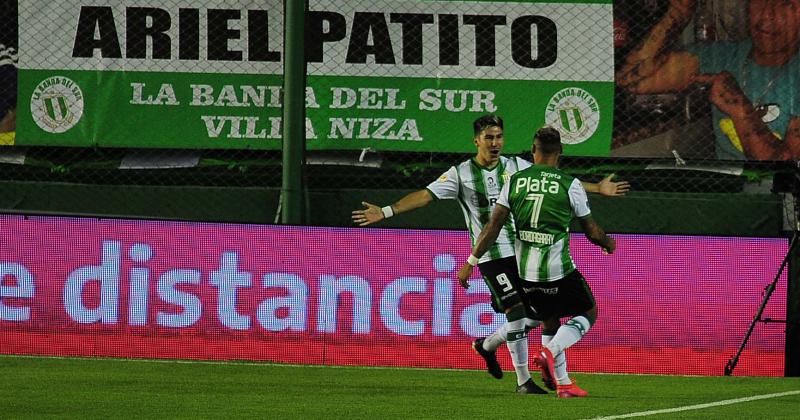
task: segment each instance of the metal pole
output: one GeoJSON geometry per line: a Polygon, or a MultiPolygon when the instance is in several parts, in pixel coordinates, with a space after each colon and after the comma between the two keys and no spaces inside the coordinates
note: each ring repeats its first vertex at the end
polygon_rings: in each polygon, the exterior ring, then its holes
{"type": "Polygon", "coordinates": [[[790,242],[788,251],[777,273],[769,285],[765,289],[761,304],[748,329],[740,346],[735,355],[731,357],[724,368],[724,376],[731,376],[746,345],[752,333],[757,322],[763,321],[761,317],[768,302],[776,287],[778,280],[792,257],[800,235],[800,232],[796,229],[790,242]]]}
{"type": "Polygon", "coordinates": [[[305,189],[303,171],[305,156],[305,93],[306,75],[304,47],[304,29],[306,2],[302,0],[284,0],[284,75],[283,98],[283,140],[281,206],[281,223],[286,224],[303,224],[305,218],[304,201],[305,189]]]}
{"type": "Polygon", "coordinates": [[[792,258],[789,264],[787,295],[786,329],[785,350],[785,361],[784,376],[789,377],[800,377],[800,279],[798,265],[798,252],[796,248],[792,251],[792,258]]]}

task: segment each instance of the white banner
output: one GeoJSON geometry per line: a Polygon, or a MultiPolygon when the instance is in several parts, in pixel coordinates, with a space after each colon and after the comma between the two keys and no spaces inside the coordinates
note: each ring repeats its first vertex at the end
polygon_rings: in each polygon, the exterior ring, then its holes
{"type": "MultiPolygon", "coordinates": [[[[308,71],[310,75],[535,80],[613,81],[612,4],[461,2],[418,2],[381,0],[359,3],[343,0],[312,0],[306,26],[308,71]]],[[[26,69],[115,70],[157,72],[267,74],[281,74],[283,65],[283,1],[210,0],[199,6],[197,1],[176,0],[166,3],[162,0],[105,1],[87,3],[59,0],[20,0],[20,44],[20,67],[26,69]]]]}

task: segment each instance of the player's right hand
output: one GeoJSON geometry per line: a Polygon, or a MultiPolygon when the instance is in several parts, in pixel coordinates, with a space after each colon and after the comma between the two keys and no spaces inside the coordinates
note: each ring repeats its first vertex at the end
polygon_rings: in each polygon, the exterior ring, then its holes
{"type": "Polygon", "coordinates": [[[373,204],[366,202],[361,202],[365,209],[352,211],[352,221],[360,226],[366,226],[375,223],[384,219],[384,216],[381,208],[373,204]]]}
{"type": "Polygon", "coordinates": [[[460,284],[464,289],[468,289],[470,286],[468,281],[472,274],[473,266],[468,263],[464,263],[464,264],[458,272],[457,275],[460,284]]]}

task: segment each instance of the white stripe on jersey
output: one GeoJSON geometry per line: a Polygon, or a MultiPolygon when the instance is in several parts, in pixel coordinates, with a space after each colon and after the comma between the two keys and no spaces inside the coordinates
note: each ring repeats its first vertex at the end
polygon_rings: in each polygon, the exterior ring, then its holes
{"type": "Polygon", "coordinates": [[[522,241],[517,241],[515,245],[516,255],[516,259],[520,276],[523,280],[536,281],[538,278],[538,272],[539,262],[541,258],[541,249],[537,247],[530,247],[528,255],[525,261],[522,261],[521,257],[523,254],[524,245],[522,241]]]}
{"type": "MultiPolygon", "coordinates": [[[[545,282],[558,280],[569,274],[564,272],[565,267],[562,260],[566,241],[563,238],[551,246],[548,254],[547,261],[541,261],[543,248],[528,245],[521,241],[516,242],[516,257],[520,273],[520,277],[524,280],[532,282],[545,282]],[[542,278],[540,271],[539,273],[540,262],[546,266],[548,271],[546,278],[542,278]],[[521,257],[524,253],[524,247],[529,247],[527,259],[523,262],[521,257]]],[[[566,267],[575,267],[573,263],[566,267]]],[[[569,261],[573,261],[568,254],[569,261]]]]}
{"type": "Polygon", "coordinates": [[[547,263],[549,276],[547,280],[564,277],[562,258],[562,253],[564,249],[564,240],[561,239],[550,247],[550,251],[548,255],[548,259],[547,263]]]}

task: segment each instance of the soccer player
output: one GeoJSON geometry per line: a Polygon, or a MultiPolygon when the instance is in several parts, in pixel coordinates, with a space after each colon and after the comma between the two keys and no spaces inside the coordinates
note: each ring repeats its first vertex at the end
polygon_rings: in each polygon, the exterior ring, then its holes
{"type": "Polygon", "coordinates": [[[543,377],[557,380],[557,395],[562,398],[588,396],[586,392],[555,369],[555,357],[582,338],[594,323],[597,316],[597,309],[593,295],[585,279],[576,268],[569,251],[569,226],[572,219],[577,217],[588,239],[609,254],[615,250],[616,244],[592,218],[585,190],[580,181],[557,168],[562,149],[559,131],[545,126],[537,131],[533,143],[534,165],[514,174],[502,188],[490,220],[484,227],[475,244],[468,260],[458,272],[459,281],[465,283],[471,276],[474,265],[496,242],[501,233],[507,231],[506,225],[512,215],[516,233],[515,252],[524,293],[536,312],[536,317],[544,321],[544,330],[556,330],[555,334],[544,346],[536,360],[542,370],[543,377]],[[560,317],[572,317],[565,325],[560,325],[560,317]]]}
{"type": "MultiPolygon", "coordinates": [[[[503,119],[494,115],[485,115],[473,121],[474,141],[477,150],[476,156],[452,167],[424,189],[410,193],[393,204],[382,208],[367,202],[362,202],[364,209],[352,211],[352,220],[361,226],[366,226],[401,213],[425,206],[437,199],[458,199],[473,243],[488,220],[501,188],[511,175],[522,169],[529,167],[532,163],[517,157],[508,158],[500,155],[504,144],[503,119]]],[[[521,309],[513,309],[522,305],[521,292],[518,287],[518,272],[514,255],[514,240],[512,223],[508,223],[499,240],[481,260],[479,266],[486,282],[492,292],[494,306],[512,318],[511,323],[504,325],[499,334],[494,334],[485,341],[481,339],[475,341],[472,346],[485,359],[489,372],[497,378],[502,377],[502,371],[496,359],[495,349],[510,336],[514,339],[508,344],[518,381],[518,393],[536,393],[540,391],[531,380],[528,370],[527,341],[519,338],[519,332],[537,326],[538,322],[529,319],[521,309]]],[[[628,182],[611,182],[612,175],[597,184],[591,183],[584,184],[588,190],[610,196],[624,195],[629,189],[628,182]]]]}

